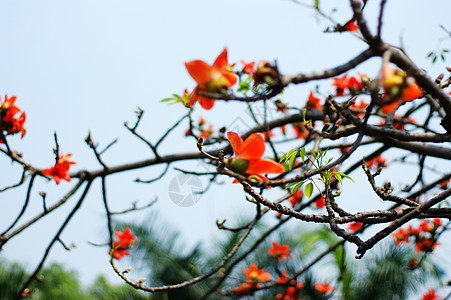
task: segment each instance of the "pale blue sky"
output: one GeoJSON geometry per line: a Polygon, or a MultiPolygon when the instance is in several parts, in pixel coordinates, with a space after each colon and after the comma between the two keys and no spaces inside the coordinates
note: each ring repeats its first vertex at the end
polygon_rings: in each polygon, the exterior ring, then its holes
{"type": "MultiPolygon", "coordinates": [[[[27,112],[27,133],[23,141],[16,137],[10,140],[11,146],[24,153],[24,159],[43,169],[53,163],[53,131],[57,131],[63,153],[73,153],[74,170],[100,168],[83,140],[90,130],[95,141],[104,146],[119,136],[119,142],[105,156],[105,161],[111,165],[149,157],[149,150],[123,128],[123,121],[134,121],[134,110],[138,105],[146,111],[140,129],[148,138],[155,139],[184,113],[185,108],[177,105],[169,106],[158,101],[196,85],[184,68],[184,61],[201,58],[211,64],[226,45],[229,50],[229,61],[277,59],[281,72],[287,74],[314,71],[339,65],[365,49],[365,45],[350,34],[322,34],[329,22],[315,16],[313,11],[288,1],[277,0],[181,1],[1,1],[0,6],[0,95],[17,95],[17,106],[27,112]]],[[[109,198],[115,210],[125,209],[134,200],[144,203],[159,195],[159,201],[155,208],[165,220],[182,230],[189,244],[208,240],[218,234],[213,221],[233,216],[236,205],[241,205],[243,197],[239,186],[228,183],[204,195],[196,207],[179,208],[168,199],[167,184],[177,172],[170,172],[160,184],[148,186],[131,182],[137,177],[152,178],[162,169],[158,167],[109,177],[109,198]]],[[[433,66],[425,59],[426,54],[437,47],[451,48],[449,40],[438,45],[438,39],[447,35],[439,28],[439,23],[451,30],[451,2],[443,0],[432,2],[414,0],[410,1],[388,1],[383,36],[389,42],[400,46],[400,39],[411,58],[436,77],[445,67],[440,62],[433,66]]],[[[112,274],[105,248],[95,248],[87,244],[87,240],[100,243],[105,241],[105,224],[98,181],[94,186],[80,211],[62,235],[66,243],[75,242],[79,247],[68,253],[57,244],[52,251],[50,261],[56,260],[78,270],[84,282],[91,280],[99,273],[112,274]]],[[[2,256],[25,263],[31,270],[42,255],[42,249],[73,204],[73,200],[69,207],[60,209],[60,213],[38,223],[5,246],[2,256]]],[[[238,116],[251,122],[242,105],[220,102],[208,113],[199,108],[196,113],[215,123],[215,129],[228,124],[238,116]]],[[[22,206],[24,189],[0,194],[0,229],[10,223],[22,206]]],[[[167,152],[196,151],[194,141],[182,137],[187,125],[176,132],[161,149],[167,152]]],[[[283,99],[294,105],[302,106],[312,85],[288,88],[283,99]]],[[[64,182],[56,188],[54,183],[38,180],[36,191],[46,190],[50,203],[72,186],[64,182]]],[[[344,204],[353,209],[372,209],[360,200],[375,197],[363,180],[357,179],[364,188],[358,188],[359,196],[344,204]]],[[[0,181],[2,185],[15,182],[19,172],[3,157],[0,161],[0,181]]],[[[352,17],[348,1],[330,1],[320,1],[326,5],[336,5],[339,9],[333,16],[343,24],[352,17]]],[[[378,10],[379,1],[369,0],[367,16],[373,28],[378,10]]],[[[374,77],[380,65],[379,60],[373,60],[358,70],[374,77]]],[[[42,207],[37,192],[32,199],[27,217],[31,216],[42,207]]],[[[147,213],[122,218],[144,220],[147,213]]],[[[181,168],[197,168],[194,164],[180,163],[181,168]]],[[[400,176],[395,169],[385,176],[400,176]]],[[[324,91],[333,90],[324,82],[324,91]]]]}

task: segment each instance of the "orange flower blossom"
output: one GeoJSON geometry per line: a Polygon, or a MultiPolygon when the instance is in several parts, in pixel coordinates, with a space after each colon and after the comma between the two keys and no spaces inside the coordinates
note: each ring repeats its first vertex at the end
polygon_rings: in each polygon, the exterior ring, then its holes
{"type": "Polygon", "coordinates": [[[423,296],[420,300],[436,300],[440,299],[440,296],[435,293],[435,290],[432,289],[430,290],[426,293],[423,296]]]}
{"type": "Polygon", "coordinates": [[[314,283],[314,285],[315,289],[316,289],[322,293],[324,293],[324,294],[335,290],[335,288],[330,286],[330,284],[328,283],[314,283]]]}
{"type": "Polygon", "coordinates": [[[301,202],[302,201],[303,193],[301,190],[302,189],[299,189],[288,199],[292,206],[294,208],[296,204],[301,202]]]}
{"type": "MultiPolygon", "coordinates": [[[[14,103],[16,100],[16,95],[9,98],[5,93],[5,100],[3,104],[0,98],[0,115],[2,126],[1,131],[5,131],[7,135],[11,135],[16,133],[21,132],[21,137],[23,138],[26,132],[23,126],[26,119],[26,114],[24,111],[17,119],[15,115],[21,111],[14,103]]],[[[4,143],[1,140],[0,143],[4,143]]]]}
{"type": "Polygon", "coordinates": [[[360,230],[363,224],[364,223],[358,222],[353,222],[349,224],[348,229],[351,231],[355,231],[353,232],[360,230]]]}
{"type": "Polygon", "coordinates": [[[58,160],[54,166],[50,168],[44,169],[42,172],[43,175],[48,176],[52,176],[57,184],[59,184],[62,178],[63,179],[69,182],[70,182],[71,179],[68,173],[70,166],[77,163],[70,161],[69,160],[72,155],[73,154],[66,154],[68,155],[61,157],[61,155],[58,159],[58,160]]]}
{"type": "Polygon", "coordinates": [[[283,261],[285,258],[291,258],[291,254],[289,252],[289,245],[280,245],[280,244],[276,242],[272,242],[273,247],[268,250],[268,253],[272,256],[276,258],[278,258],[279,261],[283,261]]]}
{"type": "Polygon", "coordinates": [[[333,79],[334,82],[331,84],[336,87],[336,96],[344,96],[344,91],[345,89],[349,89],[353,90],[362,88],[362,83],[358,81],[355,77],[351,77],[347,78],[347,73],[345,73],[342,77],[334,78],[333,79]]]}
{"type": "Polygon", "coordinates": [[[355,21],[351,20],[347,22],[344,26],[344,27],[347,31],[354,32],[358,32],[359,28],[355,23],[355,21]]]}
{"type": "Polygon", "coordinates": [[[285,171],[282,165],[272,160],[266,159],[261,159],[261,158],[265,151],[264,138],[260,133],[253,133],[243,142],[242,138],[235,132],[228,132],[227,135],[234,152],[236,158],[229,158],[227,162],[227,167],[238,173],[248,176],[254,175],[263,180],[269,180],[261,174],[274,173],[281,173],[285,171]]]}
{"type": "Polygon", "coordinates": [[[114,258],[118,260],[122,258],[123,256],[127,256],[130,254],[129,253],[127,249],[131,248],[134,243],[135,241],[136,243],[136,237],[131,232],[129,227],[125,227],[123,232],[118,231],[114,233],[119,240],[120,241],[114,241],[113,244],[113,248],[110,252],[110,256],[112,254],[114,258]]]}
{"type": "Polygon", "coordinates": [[[252,263],[249,265],[249,269],[244,269],[243,272],[246,276],[247,280],[249,281],[266,282],[271,280],[271,275],[264,269],[258,269],[258,265],[252,263]]]}
{"type": "Polygon", "coordinates": [[[246,63],[245,61],[241,60],[240,63],[244,65],[243,70],[243,72],[251,76],[252,76],[256,73],[255,66],[255,62],[253,61],[246,63]]]}
{"type": "Polygon", "coordinates": [[[217,92],[221,92],[229,88],[235,84],[237,79],[235,73],[228,70],[227,48],[226,47],[217,58],[211,67],[206,62],[199,60],[190,61],[185,63],[186,68],[191,76],[198,84],[191,94],[190,98],[186,106],[192,106],[198,101],[203,108],[209,110],[214,106],[215,99],[206,98],[197,94],[197,91],[217,92]]]}
{"type": "MultiPolygon", "coordinates": [[[[385,92],[388,96],[397,94],[399,90],[403,85],[406,78],[406,74],[400,70],[392,68],[388,65],[384,64],[382,67],[382,86],[385,92]]],[[[407,82],[407,86],[402,92],[400,98],[388,104],[382,106],[381,108],[384,113],[388,114],[394,111],[404,102],[401,101],[409,102],[422,96],[423,93],[421,89],[415,81],[411,82],[407,82]]]]}
{"type": "Polygon", "coordinates": [[[311,108],[320,110],[324,107],[320,104],[321,99],[313,95],[313,91],[310,91],[310,93],[307,101],[306,108],[311,108]]]}

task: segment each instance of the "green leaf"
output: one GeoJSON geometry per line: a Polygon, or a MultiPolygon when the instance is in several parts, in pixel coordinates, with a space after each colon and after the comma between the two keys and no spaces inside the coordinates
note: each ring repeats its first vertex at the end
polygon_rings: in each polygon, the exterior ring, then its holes
{"type": "Polygon", "coordinates": [[[306,197],[310,198],[313,192],[313,185],[311,182],[307,184],[304,190],[304,195],[305,193],[306,197]]]}
{"type": "Polygon", "coordinates": [[[287,188],[289,188],[297,184],[297,182],[295,182],[287,184],[287,188]]]}
{"type": "Polygon", "coordinates": [[[310,152],[314,159],[315,158],[316,159],[317,154],[312,150],[310,150],[310,152]]]}
{"type": "Polygon", "coordinates": [[[437,56],[434,56],[433,60],[432,58],[432,63],[435,63],[437,59],[437,56]]]}
{"type": "Polygon", "coordinates": [[[303,163],[304,163],[305,153],[306,155],[305,149],[303,146],[300,150],[300,156],[303,163]]]}
{"type": "Polygon", "coordinates": [[[442,61],[445,61],[445,57],[442,53],[440,56],[441,56],[442,61]]]}
{"type": "Polygon", "coordinates": [[[302,180],[301,182],[297,183],[293,188],[291,192],[291,194],[293,194],[302,186],[304,182],[302,180]]]}
{"type": "Polygon", "coordinates": [[[291,170],[293,165],[296,157],[296,152],[294,152],[291,156],[288,164],[289,170],[290,172],[291,170]]]}
{"type": "Polygon", "coordinates": [[[449,50],[448,49],[444,49],[443,48],[442,53],[449,53],[449,50]]]}
{"type": "Polygon", "coordinates": [[[340,183],[342,185],[343,185],[342,178],[342,177],[339,173],[335,173],[334,176],[340,183]]]}
{"type": "Polygon", "coordinates": [[[339,175],[348,179],[352,181],[353,182],[355,181],[349,176],[341,172],[337,172],[338,175],[339,173],[339,175]]]}
{"type": "Polygon", "coordinates": [[[432,57],[430,56],[434,55],[434,51],[432,51],[427,54],[427,58],[432,57]]]}

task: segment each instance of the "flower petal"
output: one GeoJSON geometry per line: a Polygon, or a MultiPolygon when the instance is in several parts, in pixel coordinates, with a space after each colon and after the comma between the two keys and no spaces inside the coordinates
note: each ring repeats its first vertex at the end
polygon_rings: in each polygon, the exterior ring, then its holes
{"type": "Polygon", "coordinates": [[[246,139],[240,147],[239,150],[240,155],[237,155],[237,158],[246,159],[257,159],[261,158],[264,153],[265,149],[264,141],[263,136],[259,133],[253,133],[246,139]]]}
{"type": "Polygon", "coordinates": [[[228,65],[227,52],[227,47],[224,48],[224,49],[219,55],[215,61],[213,65],[213,68],[215,68],[221,71],[225,70],[228,65]]]}
{"type": "Polygon", "coordinates": [[[215,102],[215,99],[212,99],[208,98],[198,95],[198,99],[200,104],[204,109],[208,110],[212,108],[215,102]]]}
{"type": "Polygon", "coordinates": [[[420,97],[421,97],[423,93],[420,87],[415,83],[413,83],[409,85],[403,92],[401,99],[405,101],[411,101],[420,97]]]}
{"type": "Polygon", "coordinates": [[[243,142],[242,138],[236,133],[234,132],[228,132],[227,135],[230,143],[234,152],[235,156],[237,156],[240,154],[239,151],[241,146],[243,142]]]}
{"type": "Polygon", "coordinates": [[[223,72],[222,75],[226,78],[229,83],[229,87],[233,86],[236,83],[237,79],[235,73],[231,72],[223,72]]]}
{"type": "Polygon", "coordinates": [[[281,173],[285,171],[284,167],[280,164],[272,160],[266,159],[250,159],[249,162],[248,168],[246,169],[246,173],[251,174],[258,174],[277,173],[281,173]]]}
{"type": "Polygon", "coordinates": [[[188,71],[191,76],[198,84],[198,88],[202,90],[205,90],[205,84],[212,80],[212,67],[203,61],[199,60],[194,60],[192,61],[186,62],[185,65],[188,71]]]}

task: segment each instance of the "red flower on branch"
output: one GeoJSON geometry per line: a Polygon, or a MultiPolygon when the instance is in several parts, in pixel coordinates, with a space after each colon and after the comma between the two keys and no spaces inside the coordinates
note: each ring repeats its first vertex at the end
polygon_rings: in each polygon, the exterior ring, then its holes
{"type": "Polygon", "coordinates": [[[243,272],[246,276],[247,281],[260,282],[266,282],[271,280],[271,275],[264,269],[258,269],[258,265],[252,263],[249,265],[249,269],[244,269],[243,272]]]}
{"type": "Polygon", "coordinates": [[[440,299],[440,296],[435,293],[435,290],[432,289],[430,290],[426,293],[425,293],[421,299],[418,300],[436,300],[440,299]]]}
{"type": "Polygon", "coordinates": [[[288,199],[292,206],[294,208],[296,204],[301,202],[303,197],[303,192],[299,189],[288,199]]]}
{"type": "Polygon", "coordinates": [[[59,184],[62,179],[66,180],[66,181],[70,182],[71,179],[68,173],[70,166],[77,163],[68,160],[73,155],[68,153],[65,157],[60,157],[54,166],[50,168],[44,169],[42,172],[43,175],[48,176],[52,176],[57,184],[59,184]]]}
{"type": "Polygon", "coordinates": [[[378,156],[368,161],[367,162],[367,166],[370,168],[375,167],[380,168],[387,167],[386,160],[380,155],[378,155],[378,156]]]}
{"type": "Polygon", "coordinates": [[[256,284],[247,282],[246,283],[242,283],[239,287],[235,288],[232,290],[235,295],[238,296],[250,296],[254,294],[255,290],[262,288],[260,284],[256,284]]]}
{"type": "Polygon", "coordinates": [[[439,187],[444,190],[446,190],[447,189],[450,182],[450,179],[446,179],[448,180],[445,180],[439,183],[439,187]]]}
{"type": "Polygon", "coordinates": [[[228,70],[227,48],[225,48],[215,61],[212,66],[209,65],[203,61],[197,60],[190,61],[185,63],[186,68],[191,76],[198,84],[191,94],[190,98],[186,106],[192,106],[198,101],[203,108],[209,110],[214,106],[215,99],[206,98],[197,94],[197,91],[216,92],[223,92],[235,84],[237,79],[236,74],[228,70]]]}
{"type": "Polygon", "coordinates": [[[247,63],[246,62],[241,60],[240,63],[242,63],[244,65],[243,70],[243,72],[251,76],[253,76],[256,72],[255,66],[255,62],[254,61],[247,63]]]}
{"type": "Polygon", "coordinates": [[[355,232],[360,230],[363,225],[363,223],[359,222],[353,222],[349,224],[348,228],[350,231],[354,231],[355,232]]]}
{"type": "Polygon", "coordinates": [[[382,86],[386,94],[384,98],[388,98],[393,95],[401,94],[400,98],[397,99],[392,102],[385,105],[381,106],[382,111],[387,114],[388,114],[394,111],[404,102],[409,102],[416,99],[421,97],[423,94],[422,90],[414,80],[408,80],[411,78],[406,78],[406,74],[385,64],[382,67],[382,86]],[[403,88],[402,93],[400,93],[400,88],[403,88]],[[405,88],[403,86],[407,84],[405,88]]]}
{"type": "Polygon", "coordinates": [[[344,27],[347,31],[354,32],[358,32],[359,28],[355,23],[355,21],[351,20],[347,22],[344,26],[344,27]]]}
{"type": "Polygon", "coordinates": [[[119,240],[120,241],[114,241],[112,250],[110,251],[110,255],[112,254],[114,258],[118,260],[122,258],[124,256],[128,256],[129,254],[128,248],[129,249],[130,249],[136,241],[136,237],[131,232],[129,227],[125,227],[123,232],[118,231],[114,233],[119,240]]]}
{"type": "Polygon", "coordinates": [[[324,293],[324,294],[335,290],[335,288],[330,286],[330,284],[328,283],[314,283],[314,285],[315,289],[316,289],[322,293],[324,293]]]}
{"type": "Polygon", "coordinates": [[[252,134],[243,142],[242,138],[235,132],[228,132],[227,135],[234,152],[236,158],[229,158],[227,164],[228,168],[238,173],[248,176],[254,175],[263,180],[269,180],[261,174],[274,173],[281,173],[285,171],[284,167],[280,164],[272,160],[260,158],[264,155],[265,148],[263,136],[259,133],[252,134]]]}
{"type": "Polygon", "coordinates": [[[320,110],[324,107],[320,104],[321,99],[317,97],[314,96],[312,91],[311,90],[307,101],[306,108],[309,109],[316,109],[320,110]]]}
{"type": "Polygon", "coordinates": [[[336,87],[336,96],[344,96],[344,93],[345,89],[353,90],[357,90],[362,89],[363,86],[361,82],[356,79],[355,77],[351,77],[347,78],[347,73],[345,73],[342,77],[334,78],[333,79],[334,82],[331,84],[336,87]]]}
{"type": "MultiPolygon", "coordinates": [[[[351,109],[362,111],[364,111],[366,108],[368,104],[368,103],[363,100],[360,99],[359,104],[355,103],[351,106],[351,109]]],[[[364,113],[362,112],[360,112],[356,115],[360,118],[362,118],[364,115],[364,113]]]]}
{"type": "MultiPolygon", "coordinates": [[[[16,96],[12,96],[10,99],[6,94],[5,96],[5,101],[2,103],[0,98],[0,110],[1,126],[0,130],[3,132],[6,132],[6,135],[11,135],[16,133],[21,132],[21,137],[23,138],[26,132],[23,126],[25,122],[26,118],[26,113],[24,112],[17,118],[16,116],[21,110],[14,104],[16,100],[16,96]]],[[[0,143],[3,143],[3,140],[0,140],[0,143]]]]}
{"type": "Polygon", "coordinates": [[[289,245],[280,245],[280,244],[276,242],[272,242],[273,247],[268,250],[268,253],[272,256],[276,258],[278,258],[279,261],[283,261],[286,258],[291,258],[291,254],[289,253],[289,249],[290,249],[289,245]]]}
{"type": "Polygon", "coordinates": [[[325,201],[324,197],[321,196],[318,200],[315,201],[315,204],[316,208],[320,209],[325,207],[325,201]]]}
{"type": "Polygon", "coordinates": [[[310,134],[310,133],[306,128],[304,124],[304,122],[296,122],[292,124],[293,130],[294,130],[296,135],[296,139],[306,139],[310,134]]]}

